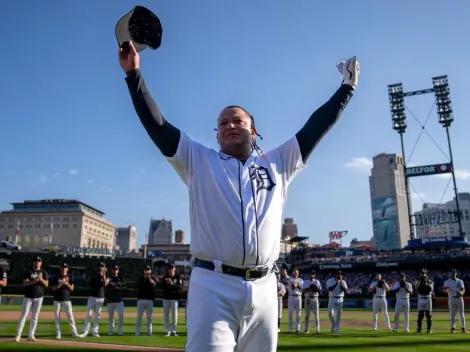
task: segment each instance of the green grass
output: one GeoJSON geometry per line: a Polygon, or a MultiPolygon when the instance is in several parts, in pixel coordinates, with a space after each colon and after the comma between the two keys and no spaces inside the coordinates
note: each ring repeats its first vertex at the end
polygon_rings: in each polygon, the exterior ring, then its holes
{"type": "MultiPolygon", "coordinates": [[[[413,333],[416,327],[416,312],[412,312],[410,326],[412,333],[401,332],[395,333],[385,330],[382,321],[383,316],[379,315],[379,330],[376,332],[371,329],[371,311],[351,310],[346,309],[343,314],[341,335],[329,335],[329,324],[326,312],[322,310],[320,319],[323,335],[287,334],[287,313],[285,311],[279,337],[278,351],[302,352],[307,351],[337,351],[344,350],[350,352],[392,352],[401,351],[405,352],[462,351],[468,351],[470,347],[470,336],[458,332],[454,335],[449,334],[449,317],[447,312],[434,312],[433,316],[434,320],[433,335],[413,333]]],[[[154,337],[142,336],[137,337],[133,335],[135,319],[125,319],[124,326],[124,336],[107,336],[107,313],[105,307],[102,313],[100,328],[101,338],[89,337],[79,341],[133,345],[168,347],[184,347],[185,338],[184,313],[179,316],[179,337],[165,337],[163,333],[163,322],[161,317],[154,317],[153,322],[154,337]]],[[[53,320],[39,322],[36,337],[40,339],[55,339],[55,332],[53,320]]],[[[45,350],[45,346],[31,344],[13,343],[2,341],[0,345],[0,351],[26,350],[39,349],[45,350]]],[[[16,330],[16,321],[0,323],[0,337],[13,337],[16,330]]],[[[68,326],[63,318],[63,340],[70,332],[68,326]]],[[[0,306],[2,310],[19,310],[19,306],[0,306]]],[[[77,326],[80,333],[83,328],[83,320],[77,320],[77,326]]],[[[84,307],[76,306],[73,310],[82,312],[84,307]]],[[[59,350],[52,346],[48,346],[47,350],[59,350]]],[[[51,306],[44,306],[44,311],[50,310],[51,306]]],[[[162,313],[161,308],[155,308],[155,312],[162,313]]],[[[126,311],[136,311],[130,307],[126,307],[126,311]]],[[[28,322],[23,330],[27,333],[28,322]]],[[[80,350],[67,347],[67,350],[80,350]]],[[[94,351],[97,349],[86,349],[86,351],[94,351]]],[[[141,331],[145,332],[144,325],[141,331]]]]}

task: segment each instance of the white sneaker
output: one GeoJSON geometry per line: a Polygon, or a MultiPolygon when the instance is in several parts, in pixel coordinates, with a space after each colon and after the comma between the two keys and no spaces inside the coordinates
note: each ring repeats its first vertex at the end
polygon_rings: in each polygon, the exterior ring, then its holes
{"type": "Polygon", "coordinates": [[[61,333],[57,333],[56,335],[56,339],[59,340],[61,339],[61,333]]]}
{"type": "Polygon", "coordinates": [[[171,335],[170,331],[169,333],[168,331],[165,336],[168,337],[172,336],[171,335]]]}
{"type": "Polygon", "coordinates": [[[356,58],[356,56],[354,56],[347,60],[343,61],[339,61],[336,66],[338,70],[343,76],[343,80],[342,84],[348,84],[355,89],[357,85],[358,81],[358,77],[360,72],[360,67],[359,63],[356,58]]]}
{"type": "Polygon", "coordinates": [[[31,335],[29,337],[28,335],[28,340],[33,342],[37,340],[36,339],[35,336],[31,335]]]}
{"type": "Polygon", "coordinates": [[[21,335],[16,335],[15,337],[15,341],[18,342],[21,340],[21,335]]]}
{"type": "Polygon", "coordinates": [[[100,337],[99,333],[95,332],[92,333],[93,337],[95,337],[99,338],[100,337]]]}

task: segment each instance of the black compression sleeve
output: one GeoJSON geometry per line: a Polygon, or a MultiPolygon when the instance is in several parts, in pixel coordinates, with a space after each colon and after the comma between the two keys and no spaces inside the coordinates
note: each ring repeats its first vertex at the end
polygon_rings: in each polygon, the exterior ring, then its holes
{"type": "Polygon", "coordinates": [[[343,84],[328,101],[314,112],[303,127],[296,135],[303,161],[305,163],[315,147],[323,137],[332,127],[340,117],[353,95],[354,89],[349,85],[343,84]]]}
{"type": "Polygon", "coordinates": [[[176,154],[181,134],[180,130],[165,120],[158,106],[152,97],[148,90],[140,70],[134,70],[127,73],[126,81],[133,103],[135,109],[143,126],[152,140],[164,156],[168,157],[172,157],[176,154]]]}

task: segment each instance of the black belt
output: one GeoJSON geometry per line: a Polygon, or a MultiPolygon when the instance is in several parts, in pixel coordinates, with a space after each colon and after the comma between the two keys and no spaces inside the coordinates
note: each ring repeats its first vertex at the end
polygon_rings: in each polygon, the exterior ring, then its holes
{"type": "Polygon", "coordinates": [[[377,298],[385,298],[385,296],[374,296],[377,298]]]}
{"type": "MultiPolygon", "coordinates": [[[[270,266],[272,267],[266,266],[261,268],[245,269],[241,268],[237,268],[222,264],[222,272],[229,275],[240,277],[246,280],[246,281],[250,281],[262,278],[272,273],[275,269],[275,265],[270,266]]],[[[214,271],[215,267],[214,263],[206,260],[195,259],[194,266],[208,270],[214,271]]]]}
{"type": "Polygon", "coordinates": [[[301,297],[302,295],[301,294],[297,295],[292,294],[292,295],[289,296],[297,297],[301,297]]]}

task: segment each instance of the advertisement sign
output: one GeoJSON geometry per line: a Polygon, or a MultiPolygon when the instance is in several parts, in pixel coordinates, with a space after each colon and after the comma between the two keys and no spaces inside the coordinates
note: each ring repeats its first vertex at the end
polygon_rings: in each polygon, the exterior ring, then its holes
{"type": "Polygon", "coordinates": [[[352,269],[353,267],[354,266],[350,263],[342,263],[340,264],[319,264],[318,267],[319,270],[333,270],[352,269]]]}
{"type": "Polygon", "coordinates": [[[406,168],[406,176],[409,177],[426,176],[438,174],[451,173],[452,171],[452,166],[449,162],[444,164],[439,164],[422,166],[410,167],[406,168]]]}
{"type": "Polygon", "coordinates": [[[407,249],[417,248],[430,246],[435,247],[444,246],[453,247],[469,246],[470,244],[466,241],[465,237],[459,236],[443,236],[441,237],[428,237],[410,240],[408,242],[407,249]]]}
{"type": "Polygon", "coordinates": [[[372,199],[372,212],[374,235],[377,248],[393,248],[398,238],[398,227],[397,204],[395,197],[380,197],[372,199]]]}

